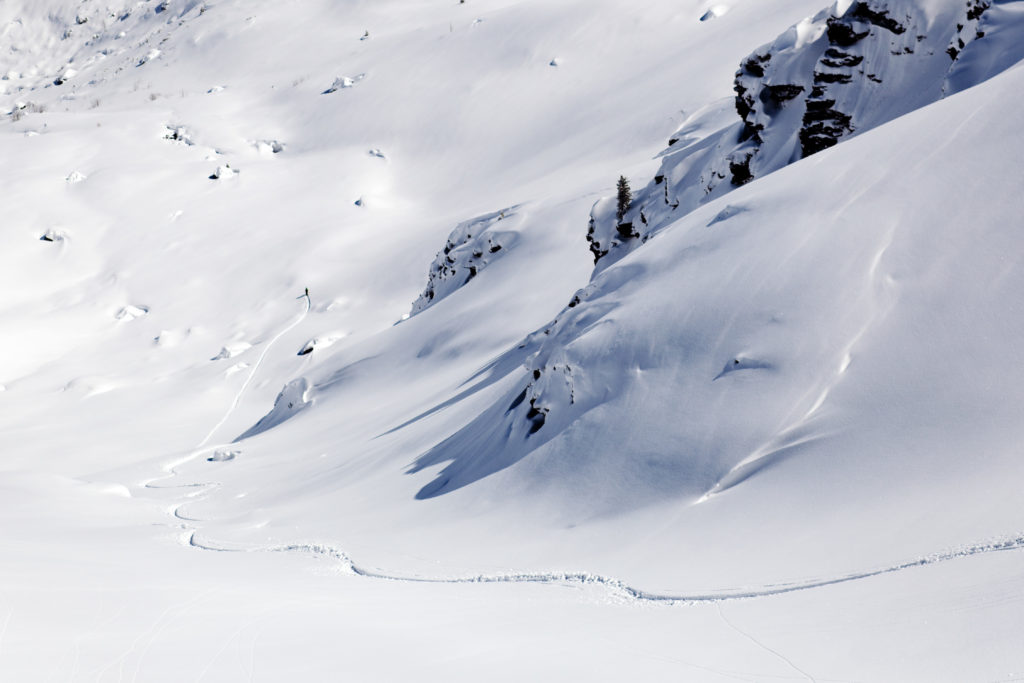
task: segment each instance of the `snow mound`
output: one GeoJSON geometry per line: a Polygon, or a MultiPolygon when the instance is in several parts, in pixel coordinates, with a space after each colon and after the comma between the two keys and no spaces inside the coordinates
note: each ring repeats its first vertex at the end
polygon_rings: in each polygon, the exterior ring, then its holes
{"type": "Polygon", "coordinates": [[[225,462],[233,460],[242,454],[240,450],[221,449],[217,449],[213,454],[207,458],[207,461],[212,462],[225,462]]]}
{"type": "Polygon", "coordinates": [[[149,313],[149,308],[146,306],[127,305],[119,310],[115,316],[118,321],[131,321],[143,317],[149,313]]]}
{"type": "Polygon", "coordinates": [[[707,11],[700,17],[700,21],[703,22],[709,21],[720,17],[726,14],[729,10],[731,6],[724,4],[716,4],[707,9],[707,11]]]}
{"type": "Polygon", "coordinates": [[[317,350],[321,350],[331,347],[339,341],[347,337],[347,333],[342,331],[337,331],[317,336],[311,339],[304,344],[296,354],[302,356],[310,354],[317,350]]]}
{"type": "Polygon", "coordinates": [[[68,239],[68,237],[65,231],[55,228],[49,228],[39,239],[44,242],[63,242],[68,239]]]}
{"type": "Polygon", "coordinates": [[[321,94],[330,94],[342,89],[346,89],[351,88],[366,78],[366,74],[364,72],[353,77],[340,77],[335,79],[331,86],[321,94]]]}
{"type": "Polygon", "coordinates": [[[307,379],[299,378],[287,384],[277,397],[271,411],[257,422],[254,426],[247,430],[235,439],[236,442],[256,436],[274,428],[291,419],[311,406],[313,402],[310,396],[310,385],[307,379]]]}
{"type": "Polygon", "coordinates": [[[191,133],[184,126],[169,124],[164,129],[163,139],[178,143],[183,145],[190,146],[194,144],[191,133]]]}
{"type": "Polygon", "coordinates": [[[253,143],[258,153],[264,156],[269,156],[283,152],[285,147],[284,144],[276,140],[269,139],[267,140],[258,140],[253,143]]]}
{"type": "Polygon", "coordinates": [[[217,167],[215,171],[209,176],[209,179],[214,180],[229,179],[237,175],[240,172],[232,168],[228,163],[217,167]]]}
{"type": "Polygon", "coordinates": [[[213,361],[232,358],[243,353],[253,346],[248,342],[242,341],[237,341],[224,345],[218,354],[211,358],[213,361]]]}

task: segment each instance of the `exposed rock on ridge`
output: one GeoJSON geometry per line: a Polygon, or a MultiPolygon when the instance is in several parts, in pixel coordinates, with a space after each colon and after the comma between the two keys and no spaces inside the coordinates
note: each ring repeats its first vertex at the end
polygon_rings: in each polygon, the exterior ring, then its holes
{"type": "Polygon", "coordinates": [[[599,272],[690,210],[753,180],[930,103],[989,78],[1024,58],[1024,0],[948,0],[939,3],[920,0],[843,0],[788,29],[774,41],[755,50],[741,62],[734,81],[736,119],[730,125],[721,108],[698,112],[672,137],[658,173],[646,187],[636,193],[632,208],[621,221],[631,229],[623,231],[615,217],[614,203],[603,199],[593,206],[587,238],[599,272]]]}
{"type": "Polygon", "coordinates": [[[444,248],[437,256],[430,267],[427,286],[413,305],[410,315],[415,315],[446,297],[472,280],[486,267],[501,257],[515,241],[516,233],[510,230],[498,230],[498,226],[512,226],[518,207],[514,206],[483,215],[457,225],[448,238],[444,248]]]}

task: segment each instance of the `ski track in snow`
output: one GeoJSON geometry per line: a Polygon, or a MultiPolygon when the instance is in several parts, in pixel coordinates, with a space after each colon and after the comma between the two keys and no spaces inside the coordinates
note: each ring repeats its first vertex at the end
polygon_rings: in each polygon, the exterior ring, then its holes
{"type": "Polygon", "coordinates": [[[257,373],[270,350],[280,338],[293,329],[305,319],[311,309],[311,303],[307,295],[305,311],[289,325],[284,328],[268,342],[252,368],[247,378],[235,396],[231,405],[220,421],[216,424],[202,441],[197,445],[196,449],[201,449],[207,445],[217,431],[225,424],[239,404],[242,397],[257,373]]]}
{"type": "MultiPolygon", "coordinates": [[[[219,486],[215,483],[195,483],[170,486],[156,486],[155,482],[177,476],[176,468],[189,462],[208,452],[231,444],[217,444],[209,447],[209,442],[216,433],[227,421],[240,403],[242,397],[256,375],[269,352],[278,340],[302,322],[311,310],[311,302],[306,296],[306,306],[302,313],[291,323],[278,332],[266,345],[256,361],[253,365],[248,376],[234,397],[230,406],[220,420],[189,454],[170,463],[163,468],[165,475],[148,480],[142,484],[144,488],[153,489],[178,488],[193,488],[204,489],[219,486]]],[[[183,504],[176,507],[173,512],[174,516],[180,519],[188,521],[198,521],[179,516],[179,511],[183,504]]]]}
{"type": "Polygon", "coordinates": [[[769,653],[784,663],[812,683],[817,683],[815,678],[797,666],[788,658],[776,650],[766,645],[745,631],[736,626],[733,622],[726,617],[720,601],[715,603],[720,619],[732,630],[759,648],[769,653]]]}
{"type": "Polygon", "coordinates": [[[229,548],[198,540],[194,529],[187,532],[187,545],[198,549],[219,552],[292,552],[333,559],[349,574],[370,579],[427,584],[468,584],[513,583],[595,586],[604,587],[611,593],[633,602],[671,605],[751,599],[768,597],[840,584],[987,553],[1024,549],[1024,535],[966,546],[933,554],[891,566],[826,578],[810,579],[798,582],[774,584],[742,589],[690,594],[655,593],[636,588],[617,579],[587,572],[533,572],[468,576],[464,577],[426,577],[385,573],[364,568],[355,563],[344,551],[325,544],[309,543],[247,548],[229,548]]]}
{"type": "MultiPolygon", "coordinates": [[[[231,548],[197,540],[197,530],[182,524],[185,533],[181,541],[187,546],[212,552],[246,552],[299,553],[336,560],[347,574],[369,579],[426,584],[533,584],[599,586],[628,602],[676,605],[761,598],[836,585],[982,554],[1024,549],[1024,533],[943,551],[894,565],[825,578],[815,578],[795,582],[771,584],[748,588],[689,594],[656,593],[640,589],[614,578],[586,572],[532,572],[497,574],[483,574],[461,577],[429,577],[382,572],[365,568],[355,563],[343,550],[322,543],[304,543],[244,548],[231,548]]],[[[165,475],[145,482],[143,487],[153,489],[191,488],[200,490],[191,497],[219,489],[220,482],[199,482],[169,486],[156,486],[154,482],[178,476],[177,468],[208,452],[227,444],[208,445],[213,436],[231,416],[275,343],[304,320],[311,308],[307,298],[305,311],[269,341],[222,418],[188,456],[179,459],[164,467],[165,475]]],[[[180,510],[189,502],[181,502],[170,511],[173,517],[182,522],[198,522],[202,520],[185,516],[180,510]]]]}

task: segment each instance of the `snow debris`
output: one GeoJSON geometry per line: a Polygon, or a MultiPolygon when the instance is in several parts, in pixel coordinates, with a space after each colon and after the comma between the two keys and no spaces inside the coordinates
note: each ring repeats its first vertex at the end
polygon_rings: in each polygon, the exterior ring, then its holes
{"type": "Polygon", "coordinates": [[[149,62],[154,60],[160,56],[161,52],[159,49],[154,48],[149,50],[146,55],[140,57],[136,64],[139,68],[149,62]]]}
{"type": "Polygon", "coordinates": [[[127,305],[119,310],[115,316],[115,319],[119,321],[131,321],[142,317],[148,314],[149,308],[145,306],[127,305]]]}
{"type": "Polygon", "coordinates": [[[366,78],[366,73],[361,73],[353,77],[340,77],[335,79],[331,86],[321,94],[330,94],[342,89],[346,89],[351,88],[366,78]]]}
{"type": "Polygon", "coordinates": [[[270,156],[284,151],[284,144],[276,140],[267,139],[269,140],[258,140],[253,143],[259,153],[264,156],[270,156]]]}
{"type": "Polygon", "coordinates": [[[225,165],[218,166],[214,172],[208,178],[212,180],[228,179],[233,177],[239,173],[239,171],[234,169],[228,164],[223,164],[225,165]]]}

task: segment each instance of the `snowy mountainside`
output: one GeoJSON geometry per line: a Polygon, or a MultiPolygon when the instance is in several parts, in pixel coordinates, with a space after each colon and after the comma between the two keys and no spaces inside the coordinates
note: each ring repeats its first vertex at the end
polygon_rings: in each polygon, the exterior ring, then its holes
{"type": "MultiPolygon", "coordinates": [[[[315,487],[320,502],[285,502],[282,490],[243,505],[279,507],[289,519],[308,519],[305,508],[346,509],[343,532],[330,521],[315,523],[320,535],[341,535],[386,557],[443,556],[452,567],[540,563],[584,557],[610,575],[639,575],[665,587],[729,565],[737,583],[754,582],[766,563],[750,561],[796,525],[811,543],[777,565],[778,579],[850,569],[859,553],[892,563],[912,548],[955,545],[995,527],[1012,534],[1020,517],[1004,488],[998,514],[978,513],[972,496],[944,508],[950,524],[911,525],[879,542],[857,533],[866,516],[860,504],[875,486],[911,501],[920,482],[893,473],[908,469],[972,470],[949,444],[962,443],[919,415],[955,415],[963,376],[992,377],[1003,345],[1017,334],[1015,316],[999,322],[992,347],[960,358],[963,367],[952,378],[931,377],[928,392],[915,393],[930,360],[896,365],[883,349],[911,349],[921,333],[937,348],[954,347],[971,323],[950,325],[920,289],[923,282],[951,300],[997,302],[995,291],[961,288],[959,268],[981,284],[998,253],[986,249],[953,264],[945,252],[969,255],[978,232],[964,232],[964,225],[987,225],[984,243],[1013,244],[1007,221],[1016,210],[1006,184],[974,173],[1012,135],[1008,104],[997,97],[1000,81],[986,90],[988,107],[976,111],[966,94],[947,106],[918,108],[914,122],[862,131],[874,135],[851,150],[806,160],[775,180],[766,177],[687,215],[656,214],[664,231],[620,261],[608,260],[547,324],[480,362],[458,385],[389,422],[373,402],[338,423],[338,412],[361,396],[394,401],[380,383],[381,376],[402,376],[410,387],[437,386],[394,338],[390,351],[353,350],[311,378],[313,409],[251,448],[268,454],[284,447],[298,430],[319,430],[311,451],[328,451],[337,435],[374,445],[349,464],[370,478],[354,480],[342,472],[315,487]],[[590,535],[555,531],[560,525],[616,529],[633,515],[669,515],[674,542],[654,543],[614,558],[590,535]],[[720,532],[755,499],[780,497],[785,490],[793,501],[780,510],[759,509],[760,524],[740,531],[728,526],[744,550],[704,549],[705,568],[657,562],[720,532]],[[335,495],[342,490],[362,501],[356,482],[375,481],[380,496],[399,467],[408,473],[386,523],[365,519],[335,495]],[[953,160],[938,174],[917,160],[936,156],[931,142],[954,128],[961,137],[941,158],[953,160]],[[868,397],[895,384],[908,392],[888,418],[875,412],[868,397]],[[542,508],[510,525],[506,514],[524,497],[542,508]],[[494,518],[506,524],[503,547],[487,547],[484,537],[494,518]],[[988,132],[969,137],[957,121],[983,117],[988,132]],[[830,524],[804,522],[828,499],[830,524]],[[854,555],[828,540],[858,536],[854,555]],[[908,137],[899,156],[901,134],[913,124],[929,134],[908,137]],[[862,466],[863,488],[841,482],[862,466]],[[457,521],[460,535],[450,539],[435,531],[457,521]],[[398,501],[406,496],[425,502],[404,512],[398,501]],[[863,158],[884,166],[864,173],[863,158]],[[826,461],[834,481],[820,471],[826,461]]],[[[395,329],[394,335],[429,339],[416,358],[465,358],[465,330],[444,325],[487,316],[463,288],[458,303],[451,297],[395,329]]],[[[504,281],[487,280],[494,301],[504,301],[533,284],[510,274],[504,281]]],[[[1015,429],[1000,407],[1014,380],[1007,380],[979,410],[999,417],[1000,429],[1015,429]]],[[[197,516],[214,519],[231,509],[211,498],[188,507],[197,516]]],[[[1014,470],[1011,455],[996,442],[986,472],[1014,470]]],[[[981,326],[991,330],[999,315],[980,306],[981,326]]],[[[949,57],[931,75],[938,98],[949,57]]],[[[960,424],[961,433],[985,433],[984,421],[960,424]]],[[[1004,294],[1018,286],[1009,274],[1000,287],[1004,294]]],[[[236,541],[252,540],[249,531],[234,528],[236,541]]],[[[253,481],[243,475],[232,485],[245,490],[253,481]]],[[[954,495],[940,483],[936,498],[954,495]]],[[[888,103],[890,113],[908,104],[888,103]]]]}
{"type": "Polygon", "coordinates": [[[1001,679],[1020,669],[1019,552],[1024,546],[1019,406],[1024,377],[1013,361],[1024,326],[1021,308],[1019,91],[1023,86],[1020,0],[843,0],[822,11],[822,0],[654,0],[641,6],[616,0],[418,2],[337,0],[6,0],[0,4],[0,182],[6,198],[0,261],[0,585],[0,678],[15,680],[335,680],[340,672],[361,680],[521,680],[543,671],[555,680],[1001,679]],[[610,193],[618,175],[646,180],[620,227],[610,193]],[[837,142],[805,155],[804,143],[831,126],[837,142]]]}
{"type": "Polygon", "coordinates": [[[606,200],[595,205],[588,237],[596,261],[615,251],[604,266],[685,213],[744,184],[957,91],[982,82],[1024,58],[1024,43],[1010,36],[1019,37],[1024,6],[1019,2],[935,2],[842,1],[792,26],[771,43],[754,50],[742,62],[734,80],[735,108],[741,122],[724,123],[721,111],[712,110],[688,123],[673,136],[655,178],[639,192],[621,226],[615,217],[614,203],[606,200]],[[703,136],[694,133],[710,125],[716,132],[703,136]]]}
{"type": "MultiPolygon", "coordinates": [[[[972,533],[1000,527],[1005,534],[1024,522],[1013,495],[1019,471],[1011,434],[1020,428],[1014,409],[1003,402],[1020,378],[1002,367],[1022,324],[1016,313],[1002,314],[1022,283],[1015,259],[1005,259],[1018,237],[1013,216],[1022,209],[1009,180],[976,176],[1012,134],[1012,103],[996,107],[997,93],[1021,78],[1019,66],[1012,76],[992,82],[984,105],[959,97],[871,135],[817,163],[803,163],[730,196],[732,210],[723,219],[720,202],[695,212],[601,274],[519,352],[527,365],[513,385],[482,415],[421,459],[416,469],[451,460],[421,495],[438,495],[523,461],[498,490],[524,479],[530,488],[581,493],[583,514],[601,514],[666,498],[675,515],[671,547],[712,533],[697,528],[720,523],[698,511],[703,507],[750,512],[751,499],[789,500],[782,509],[759,509],[756,530],[798,528],[808,547],[789,550],[803,569],[825,560],[822,550],[842,555],[832,536],[851,541],[868,518],[895,516],[901,524],[877,542],[866,534],[855,541],[873,557],[972,533]],[[930,153],[930,139],[966,119],[996,135],[961,136],[930,153]],[[930,496],[947,502],[920,521],[893,510],[930,496]],[[883,169],[866,175],[844,164],[864,158],[887,160],[883,169]],[[810,522],[822,501],[828,500],[828,523],[810,522]],[[919,139],[905,134],[916,125],[929,134],[919,139]],[[839,191],[832,184],[836,177],[849,180],[839,191]],[[877,512],[866,511],[860,501],[870,499],[877,512]]],[[[732,527],[731,536],[763,552],[761,542],[732,527]]],[[[704,549],[701,556],[730,555],[734,550],[704,549]]],[[[702,570],[672,566],[674,575],[702,570]]]]}

